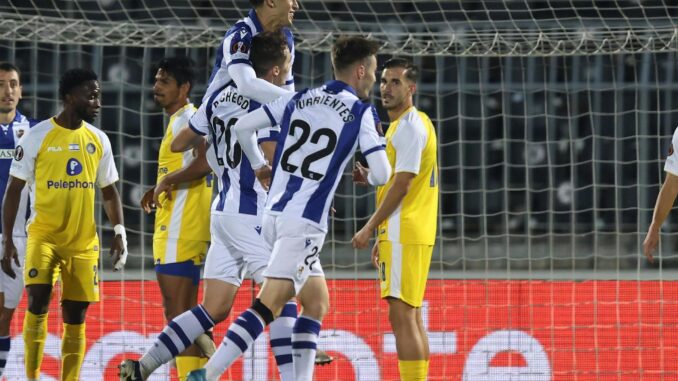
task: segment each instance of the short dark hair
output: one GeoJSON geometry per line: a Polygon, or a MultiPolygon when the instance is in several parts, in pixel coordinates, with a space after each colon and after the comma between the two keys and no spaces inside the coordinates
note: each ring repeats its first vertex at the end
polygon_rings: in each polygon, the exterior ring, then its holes
{"type": "Polygon", "coordinates": [[[334,44],[332,48],[332,61],[335,72],[341,72],[353,64],[370,56],[376,54],[380,47],[378,42],[363,37],[356,36],[352,37],[340,37],[334,44]]]}
{"type": "Polygon", "coordinates": [[[90,69],[75,68],[67,70],[61,77],[59,84],[59,95],[61,100],[65,100],[67,95],[75,88],[81,85],[85,82],[90,81],[97,81],[98,79],[97,75],[90,69]]]}
{"type": "Polygon", "coordinates": [[[264,3],[264,0],[250,0],[251,5],[255,8],[256,8],[260,6],[264,3]]]}
{"type": "Polygon", "coordinates": [[[250,53],[250,59],[257,76],[264,76],[274,65],[283,65],[285,58],[285,51],[287,47],[287,42],[282,30],[272,32],[263,32],[255,36],[252,41],[252,45],[250,53]]]}
{"type": "Polygon", "coordinates": [[[158,65],[158,69],[161,69],[173,77],[177,81],[178,87],[189,82],[189,94],[194,82],[194,66],[193,62],[189,57],[183,56],[175,56],[171,57],[166,57],[161,60],[158,65]]]}
{"type": "Polygon", "coordinates": [[[21,83],[21,72],[19,68],[14,64],[9,62],[3,61],[1,62],[0,63],[0,71],[10,72],[14,70],[17,74],[19,78],[19,83],[21,83]]]}
{"type": "Polygon", "coordinates": [[[419,68],[410,61],[406,59],[402,58],[391,58],[384,63],[383,67],[384,69],[391,68],[405,68],[405,77],[410,81],[416,83],[419,77],[419,68]]]}

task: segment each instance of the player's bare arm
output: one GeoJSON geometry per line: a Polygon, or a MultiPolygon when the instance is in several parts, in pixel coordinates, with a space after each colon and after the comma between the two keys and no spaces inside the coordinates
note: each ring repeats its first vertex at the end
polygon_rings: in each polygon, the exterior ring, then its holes
{"type": "Polygon", "coordinates": [[[374,230],[396,210],[408,192],[412,181],[416,175],[409,172],[399,172],[394,175],[393,186],[388,190],[383,202],[362,229],[355,234],[352,240],[353,247],[361,249],[366,248],[373,234],[374,230]]]}
{"type": "Polygon", "coordinates": [[[197,147],[206,143],[204,137],[196,133],[190,128],[186,127],[181,130],[173,139],[170,147],[171,151],[176,153],[185,151],[192,148],[197,147]]]}
{"type": "MultiPolygon", "coordinates": [[[[25,185],[25,181],[10,175],[4,198],[2,212],[2,225],[5,232],[12,232],[18,208],[20,202],[21,192],[25,185]]],[[[18,266],[19,264],[17,251],[12,238],[12,234],[4,234],[2,243],[4,252],[3,258],[0,261],[3,272],[15,279],[16,275],[11,265],[13,259],[18,266]]]]}
{"type": "Polygon", "coordinates": [[[653,214],[653,219],[643,244],[643,253],[652,264],[654,261],[653,253],[656,249],[659,241],[659,231],[661,227],[672,208],[676,198],[678,195],[678,176],[674,175],[667,171],[667,176],[659,192],[653,214]]]}
{"type": "Polygon", "coordinates": [[[206,156],[207,144],[203,138],[202,144],[201,142],[194,151],[196,156],[189,165],[178,170],[170,173],[163,177],[153,189],[151,196],[153,206],[163,207],[159,199],[163,192],[168,200],[172,200],[171,191],[179,184],[194,181],[204,177],[211,172],[206,156]]]}
{"type": "Polygon", "coordinates": [[[112,259],[116,270],[122,269],[126,261],[127,249],[126,235],[124,228],[120,229],[124,224],[122,205],[118,191],[114,183],[105,187],[101,188],[104,209],[110,221],[115,226],[115,235],[111,245],[109,255],[112,259]]]}

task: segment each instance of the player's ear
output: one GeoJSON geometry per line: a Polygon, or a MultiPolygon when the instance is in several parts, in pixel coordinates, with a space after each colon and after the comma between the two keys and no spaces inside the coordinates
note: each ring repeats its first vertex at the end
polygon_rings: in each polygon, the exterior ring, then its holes
{"type": "Polygon", "coordinates": [[[281,69],[279,65],[276,65],[271,68],[272,72],[272,74],[276,77],[280,75],[281,71],[281,69]]]}
{"type": "Polygon", "coordinates": [[[186,82],[179,86],[180,93],[186,94],[185,95],[186,99],[190,93],[191,88],[191,84],[190,82],[186,82]]]}
{"type": "Polygon", "coordinates": [[[414,94],[416,92],[417,88],[417,87],[416,83],[412,82],[414,83],[410,83],[409,87],[411,94],[414,94]]]}
{"type": "Polygon", "coordinates": [[[362,79],[365,77],[366,71],[366,67],[363,63],[359,63],[356,68],[356,72],[358,79],[362,79]]]}

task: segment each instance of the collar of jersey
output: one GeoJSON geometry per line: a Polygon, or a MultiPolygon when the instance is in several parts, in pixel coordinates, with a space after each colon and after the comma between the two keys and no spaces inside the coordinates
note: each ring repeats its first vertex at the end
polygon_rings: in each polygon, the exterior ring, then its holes
{"type": "Polygon", "coordinates": [[[173,114],[169,117],[172,118],[173,118],[182,113],[188,108],[193,106],[193,104],[189,101],[187,104],[178,110],[173,114]]]}
{"type": "Polygon", "coordinates": [[[83,120],[82,119],[81,124],[78,128],[74,129],[70,129],[63,126],[57,123],[55,119],[57,117],[51,117],[50,120],[53,126],[57,127],[70,131],[76,131],[83,127],[85,127],[85,121],[83,120]]]}
{"type": "Polygon", "coordinates": [[[337,94],[341,92],[343,90],[345,90],[357,96],[356,92],[351,86],[346,83],[342,81],[336,80],[332,80],[325,83],[325,88],[330,92],[337,94]]]}
{"type": "Polygon", "coordinates": [[[13,124],[13,123],[22,121],[21,120],[22,115],[23,116],[19,111],[18,108],[16,111],[15,118],[8,124],[7,125],[3,124],[1,125],[8,128],[14,125],[13,124]]]}
{"type": "Polygon", "coordinates": [[[392,122],[396,122],[403,118],[403,116],[407,115],[407,114],[416,109],[414,105],[413,105],[407,109],[392,122]]]}
{"type": "Polygon", "coordinates": [[[259,33],[263,31],[263,27],[259,20],[255,10],[254,9],[250,9],[248,16],[252,21],[256,29],[256,32],[259,33]]]}

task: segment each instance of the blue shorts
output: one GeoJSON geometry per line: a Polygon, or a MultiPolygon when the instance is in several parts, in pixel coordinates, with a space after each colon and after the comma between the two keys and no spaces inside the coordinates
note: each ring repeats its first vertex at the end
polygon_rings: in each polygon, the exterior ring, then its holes
{"type": "Polygon", "coordinates": [[[155,265],[155,271],[162,274],[169,275],[187,277],[192,280],[194,285],[198,285],[200,280],[200,265],[196,265],[191,259],[187,261],[165,264],[159,264],[155,265]]]}

